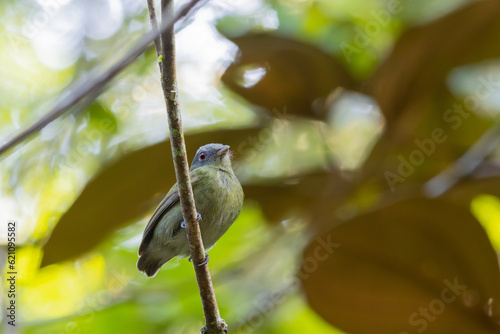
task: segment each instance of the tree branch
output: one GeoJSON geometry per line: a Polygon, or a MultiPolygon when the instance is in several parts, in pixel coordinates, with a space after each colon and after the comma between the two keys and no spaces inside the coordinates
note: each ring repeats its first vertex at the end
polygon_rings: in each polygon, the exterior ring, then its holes
{"type": "Polygon", "coordinates": [[[173,27],[174,24],[190,13],[193,8],[203,0],[192,0],[181,8],[176,15],[169,20],[163,20],[161,25],[159,31],[150,31],[143,36],[139,41],[125,56],[112,66],[105,72],[90,79],[86,79],[76,83],[74,87],[67,89],[73,93],[63,98],[54,106],[52,110],[39,120],[28,128],[4,144],[0,146],[0,155],[12,147],[18,144],[34,133],[40,130],[48,124],[63,114],[76,104],[90,94],[103,90],[105,85],[114,78],[125,68],[134,62],[136,58],[140,56],[154,40],[158,39],[159,33],[173,27]]]}
{"type": "MultiPolygon", "coordinates": [[[[197,219],[197,214],[190,179],[189,169],[182,127],[181,115],[179,107],[176,79],[175,52],[175,39],[174,28],[171,26],[163,31],[160,42],[155,44],[157,48],[161,45],[161,51],[157,49],[157,54],[161,56],[161,83],[167,109],[171,146],[180,199],[191,255],[199,289],[206,323],[201,332],[205,334],[216,334],[227,333],[227,325],[220,316],[209,270],[207,264],[199,266],[205,259],[205,252],[197,219]]],[[[173,0],[162,0],[162,22],[170,22],[173,18],[173,0]]],[[[150,10],[150,19],[154,31],[156,18],[154,6],[154,0],[148,0],[148,6],[150,10]]]]}
{"type": "Polygon", "coordinates": [[[424,184],[423,188],[424,192],[428,197],[433,198],[440,196],[475,171],[489,154],[500,144],[500,120],[497,120],[474,144],[470,149],[453,164],[442,172],[424,184]]]}
{"type": "Polygon", "coordinates": [[[154,41],[155,48],[157,56],[157,61],[160,69],[160,73],[163,73],[162,69],[161,52],[162,48],[161,43],[161,39],[157,17],[154,1],[155,0],[147,0],[151,26],[154,33],[158,35],[158,37],[154,41]]]}

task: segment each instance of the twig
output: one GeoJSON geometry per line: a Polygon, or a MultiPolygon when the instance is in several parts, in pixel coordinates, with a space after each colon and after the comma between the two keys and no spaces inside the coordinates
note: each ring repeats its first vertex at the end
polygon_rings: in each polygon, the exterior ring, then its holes
{"type": "MultiPolygon", "coordinates": [[[[478,178],[498,175],[497,165],[491,166],[484,165],[484,160],[500,143],[500,118],[469,148],[469,150],[442,172],[423,184],[421,183],[408,185],[396,193],[389,192],[382,194],[378,203],[369,209],[358,212],[354,217],[357,217],[368,213],[377,211],[394,204],[407,200],[419,198],[436,198],[443,195],[449,190],[462,182],[470,176],[478,178]],[[488,174],[483,171],[483,175],[477,173],[482,166],[485,169],[489,169],[488,174]]],[[[341,194],[338,202],[333,202],[328,191],[329,185],[326,186],[327,189],[321,197],[320,204],[329,200],[330,210],[335,213],[348,198],[348,196],[352,194],[352,190],[366,182],[373,173],[369,171],[360,178],[353,181],[341,189],[347,189],[341,194]]],[[[320,221],[318,230],[327,229],[332,229],[331,220],[321,224],[320,216],[322,212],[320,211],[312,218],[320,221]]],[[[348,220],[345,219],[333,218],[337,220],[335,227],[342,225],[348,220]]],[[[316,206],[319,210],[321,206],[316,206]]],[[[349,217],[350,221],[353,217],[349,217]]]]}
{"type": "Polygon", "coordinates": [[[476,179],[480,179],[493,178],[500,177],[500,162],[498,159],[494,159],[489,161],[484,161],[477,167],[473,173],[473,177],[476,179]]]}
{"type": "Polygon", "coordinates": [[[159,26],[155,7],[154,0],[147,0],[151,26],[154,33],[158,35],[158,37],[154,41],[155,48],[157,56],[157,61],[160,69],[160,73],[163,73],[162,69],[161,52],[162,48],[161,43],[161,37],[159,31],[159,26]]]}
{"type": "MultiPolygon", "coordinates": [[[[157,54],[161,55],[162,61],[161,68],[161,82],[167,110],[170,134],[170,141],[183,216],[186,223],[186,229],[191,255],[199,289],[206,323],[201,332],[205,334],[216,334],[227,333],[227,325],[220,316],[209,270],[207,264],[199,266],[205,259],[205,252],[199,226],[197,222],[197,215],[190,178],[185,143],[183,137],[181,116],[179,108],[176,78],[175,53],[175,37],[173,25],[162,32],[161,41],[155,46],[161,45],[161,52],[157,49],[157,54]]],[[[172,20],[173,14],[173,0],[162,0],[162,22],[168,22],[172,20]]],[[[153,0],[148,0],[148,7],[155,13],[153,0]]],[[[150,19],[154,28],[155,15],[150,13],[150,19]]]]}
{"type": "Polygon", "coordinates": [[[163,20],[158,32],[150,31],[146,33],[132,49],[125,56],[112,66],[105,72],[92,79],[86,79],[79,83],[75,84],[76,87],[68,89],[73,93],[63,99],[47,114],[34,124],[1,146],[0,147],[0,155],[9,149],[24,140],[32,134],[40,130],[45,126],[60,116],[85,97],[93,92],[100,90],[107,83],[119,74],[125,68],[135,61],[134,60],[142,54],[152,42],[158,38],[159,33],[173,27],[174,24],[188,14],[201,0],[192,0],[181,8],[176,15],[169,20],[163,20]]]}
{"type": "Polygon", "coordinates": [[[446,169],[422,185],[420,184],[409,185],[401,191],[396,194],[392,192],[382,196],[380,203],[373,207],[360,213],[356,216],[380,210],[393,204],[406,200],[418,198],[436,198],[443,195],[449,190],[464,181],[468,176],[477,177],[481,175],[473,175],[481,166],[484,166],[484,160],[500,143],[500,120],[498,120],[469,148],[470,149],[446,169]]]}
{"type": "Polygon", "coordinates": [[[499,120],[481,136],[467,152],[448,168],[427,182],[423,187],[424,193],[429,197],[433,198],[441,195],[475,171],[480,166],[483,161],[500,143],[500,120],[499,120]]]}

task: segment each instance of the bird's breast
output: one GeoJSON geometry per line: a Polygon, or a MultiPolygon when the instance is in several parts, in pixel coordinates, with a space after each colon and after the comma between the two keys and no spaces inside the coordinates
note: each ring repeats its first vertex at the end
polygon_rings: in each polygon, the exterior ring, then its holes
{"type": "Polygon", "coordinates": [[[224,171],[217,170],[216,173],[211,173],[201,187],[197,187],[194,193],[196,208],[203,218],[200,223],[200,227],[205,246],[210,247],[225,233],[239,214],[242,208],[243,200],[243,192],[239,182],[234,174],[224,171]]]}

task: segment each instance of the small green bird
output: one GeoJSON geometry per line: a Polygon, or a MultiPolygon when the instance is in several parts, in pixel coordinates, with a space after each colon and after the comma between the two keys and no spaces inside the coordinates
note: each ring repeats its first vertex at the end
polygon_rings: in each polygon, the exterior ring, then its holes
{"type": "MultiPolygon", "coordinates": [[[[242,210],[244,194],[241,186],[232,169],[231,162],[231,153],[228,145],[216,144],[209,144],[199,148],[190,168],[190,176],[196,208],[198,212],[198,220],[205,249],[209,250],[216,242],[229,228],[242,210]]],[[[183,229],[184,225],[177,184],[175,184],[158,206],[145,229],[138,253],[139,257],[137,268],[148,276],[153,278],[163,265],[176,256],[182,258],[191,255],[186,233],[183,229]]],[[[205,261],[208,261],[208,255],[205,261]]]]}

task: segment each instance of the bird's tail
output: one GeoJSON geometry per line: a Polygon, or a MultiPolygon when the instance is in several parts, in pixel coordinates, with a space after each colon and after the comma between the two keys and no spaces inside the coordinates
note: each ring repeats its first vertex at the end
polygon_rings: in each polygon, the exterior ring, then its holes
{"type": "Polygon", "coordinates": [[[149,277],[154,277],[162,266],[167,262],[173,258],[173,256],[167,258],[158,256],[152,253],[145,252],[138,260],[137,265],[138,270],[144,273],[149,277]]]}

